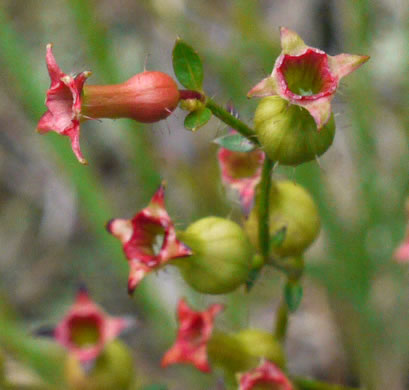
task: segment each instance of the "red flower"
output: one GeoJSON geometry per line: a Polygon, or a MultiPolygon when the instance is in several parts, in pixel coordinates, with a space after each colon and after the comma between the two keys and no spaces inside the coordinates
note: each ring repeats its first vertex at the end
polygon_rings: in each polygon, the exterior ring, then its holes
{"type": "Polygon", "coordinates": [[[95,85],[83,86],[86,80],[92,72],[82,72],[76,76],[68,75],[62,72],[57,63],[52,52],[52,44],[47,44],[46,63],[51,81],[51,85],[47,92],[46,105],[48,109],[39,121],[37,129],[41,133],[53,131],[70,138],[74,154],[81,163],[86,164],[86,161],[82,155],[79,144],[80,122],[98,118],[119,118],[124,117],[147,123],[155,122],[165,118],[176,108],[180,97],[177,85],[173,79],[165,73],[154,71],[146,71],[136,75],[123,83],[114,85],[95,85]]]}
{"type": "Polygon", "coordinates": [[[54,330],[54,336],[57,342],[66,348],[71,353],[82,363],[87,363],[96,359],[105,347],[106,343],[114,339],[124,330],[132,325],[133,321],[126,318],[116,317],[112,317],[108,315],[97,305],[90,299],[86,289],[80,289],[74,303],[66,314],[54,330]]]}
{"type": "Polygon", "coordinates": [[[52,52],[52,44],[47,44],[46,63],[51,81],[51,85],[47,92],[46,103],[48,110],[41,118],[37,128],[40,133],[45,133],[53,130],[59,134],[67,136],[70,138],[73,151],[79,161],[84,164],[87,163],[81,152],[79,142],[82,99],[82,92],[85,81],[92,73],[88,71],[82,72],[75,77],[62,72],[55,59],[52,52]]]}
{"type": "Polygon", "coordinates": [[[206,310],[202,312],[192,311],[184,300],[180,299],[178,307],[179,328],[175,344],[167,351],[162,360],[162,366],[165,367],[171,364],[180,363],[188,363],[192,364],[201,371],[205,372],[209,372],[210,368],[207,357],[207,344],[212,334],[214,318],[224,307],[220,304],[213,304],[206,310]]]}
{"type": "Polygon", "coordinates": [[[270,388],[273,390],[293,390],[293,387],[291,383],[280,369],[270,361],[266,360],[260,364],[260,366],[252,370],[238,376],[239,378],[239,390],[250,390],[254,388],[259,388],[256,386],[263,386],[264,389],[270,388]]]}
{"type": "Polygon", "coordinates": [[[128,282],[128,291],[131,295],[138,284],[146,274],[161,267],[171,259],[189,256],[193,253],[188,247],[176,238],[176,232],[173,224],[164,206],[164,187],[162,184],[151,200],[148,206],[139,212],[131,219],[112,219],[107,225],[107,230],[121,241],[125,255],[129,262],[130,270],[128,282]]]}
{"type": "Polygon", "coordinates": [[[341,78],[352,72],[368,60],[369,56],[363,56],[347,54],[340,54],[333,57],[318,49],[307,46],[295,32],[283,27],[280,30],[282,52],[276,61],[271,75],[260,82],[249,91],[248,96],[262,97],[278,95],[294,104],[306,108],[315,120],[319,131],[328,121],[331,113],[331,101],[335,93],[341,78]]]}
{"type": "Polygon", "coordinates": [[[265,156],[264,152],[258,149],[248,152],[237,152],[221,147],[218,152],[218,159],[222,176],[222,180],[225,185],[230,187],[238,192],[243,209],[246,214],[250,211],[254,196],[255,189],[261,178],[261,174],[262,166],[265,156]]]}

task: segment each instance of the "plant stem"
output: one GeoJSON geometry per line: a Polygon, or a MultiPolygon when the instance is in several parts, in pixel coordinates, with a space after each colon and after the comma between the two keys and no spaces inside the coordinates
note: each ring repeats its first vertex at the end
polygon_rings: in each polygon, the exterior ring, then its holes
{"type": "Polygon", "coordinates": [[[301,390],[358,390],[359,388],[345,386],[336,384],[332,384],[315,380],[304,378],[298,377],[294,377],[293,379],[292,377],[292,382],[297,385],[297,387],[301,390]]]}
{"type": "Polygon", "coordinates": [[[284,299],[281,302],[276,315],[276,319],[274,331],[274,335],[277,340],[282,343],[285,341],[288,325],[288,315],[289,317],[288,307],[284,299]]]}
{"type": "Polygon", "coordinates": [[[225,109],[217,104],[212,99],[208,98],[206,102],[206,107],[210,109],[214,116],[215,116],[238,132],[242,135],[247,138],[252,142],[258,145],[259,143],[254,130],[248,126],[243,122],[234,116],[225,109]]]}
{"type": "Polygon", "coordinates": [[[269,261],[269,241],[270,237],[269,224],[269,198],[271,186],[271,174],[273,166],[273,161],[266,156],[263,167],[257,203],[259,220],[258,221],[259,244],[261,253],[265,264],[269,261]]]}

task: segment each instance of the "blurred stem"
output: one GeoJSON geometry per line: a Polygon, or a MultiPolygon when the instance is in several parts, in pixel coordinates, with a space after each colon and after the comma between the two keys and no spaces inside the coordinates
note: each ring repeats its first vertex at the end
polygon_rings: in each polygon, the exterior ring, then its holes
{"type": "Polygon", "coordinates": [[[282,300],[276,314],[276,319],[274,331],[274,335],[277,340],[282,343],[285,341],[288,325],[288,318],[289,314],[288,307],[284,299],[282,299],[282,300]]]}
{"type": "Polygon", "coordinates": [[[235,130],[239,132],[239,133],[247,138],[254,143],[259,144],[255,134],[255,131],[248,126],[243,122],[231,114],[225,109],[212,100],[213,99],[208,98],[206,102],[206,107],[210,109],[214,116],[215,116],[235,130]]]}
{"type": "Polygon", "coordinates": [[[305,378],[297,377],[293,377],[295,378],[291,378],[292,382],[296,385],[299,390],[358,390],[359,388],[344,386],[336,384],[332,384],[315,380],[305,378]]]}
{"type": "Polygon", "coordinates": [[[263,257],[264,264],[267,264],[269,260],[269,241],[270,237],[269,224],[269,198],[271,186],[271,176],[273,165],[273,161],[266,156],[265,159],[262,170],[262,174],[257,201],[258,214],[259,220],[258,219],[259,235],[259,244],[261,253],[263,257]]]}

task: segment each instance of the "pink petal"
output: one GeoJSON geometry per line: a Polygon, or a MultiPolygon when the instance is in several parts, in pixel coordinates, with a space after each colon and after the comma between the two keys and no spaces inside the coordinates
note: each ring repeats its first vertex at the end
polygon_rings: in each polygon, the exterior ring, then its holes
{"type": "Polygon", "coordinates": [[[302,54],[308,47],[300,37],[297,33],[285,27],[280,27],[280,34],[281,46],[284,54],[297,55],[302,54]]]}
{"type": "Polygon", "coordinates": [[[340,54],[332,57],[328,55],[329,61],[329,65],[333,74],[338,78],[338,80],[354,71],[362,65],[369,60],[370,56],[364,56],[349,54],[340,54]]]}
{"type": "Polygon", "coordinates": [[[276,95],[279,93],[279,87],[277,83],[276,77],[273,75],[266,78],[265,78],[257,84],[247,93],[247,97],[249,98],[254,97],[264,97],[276,95]]]}
{"type": "Polygon", "coordinates": [[[322,129],[323,126],[327,123],[331,116],[331,104],[332,96],[327,96],[314,101],[303,101],[295,103],[303,107],[308,110],[311,115],[316,123],[318,131],[322,129]]]}

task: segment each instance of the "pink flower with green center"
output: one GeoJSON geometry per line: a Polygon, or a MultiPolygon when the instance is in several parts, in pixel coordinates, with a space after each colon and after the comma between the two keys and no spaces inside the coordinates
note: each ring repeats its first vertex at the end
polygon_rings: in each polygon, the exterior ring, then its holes
{"type": "Polygon", "coordinates": [[[173,259],[189,256],[193,253],[188,247],[176,238],[176,231],[173,223],[165,208],[164,201],[164,187],[162,184],[151,200],[148,206],[139,212],[131,219],[112,219],[107,225],[107,231],[113,235],[121,241],[126,258],[128,259],[130,270],[128,282],[128,291],[131,295],[139,283],[143,279],[147,273],[160,268],[173,259]]]}
{"type": "Polygon", "coordinates": [[[217,314],[223,310],[223,305],[219,304],[213,304],[206,310],[201,312],[190,309],[184,299],[180,299],[178,307],[178,315],[179,327],[176,342],[165,354],[162,360],[162,366],[165,367],[172,364],[181,363],[186,363],[194,365],[198,369],[203,372],[210,372],[210,366],[208,362],[207,349],[207,344],[212,334],[214,319],[217,314]]]}
{"type": "Polygon", "coordinates": [[[112,317],[108,315],[97,305],[90,299],[88,292],[84,289],[80,289],[77,295],[74,303],[66,314],[53,331],[54,339],[77,358],[79,362],[83,364],[92,363],[100,354],[108,342],[113,340],[123,331],[133,325],[133,320],[123,317],[112,317]]]}
{"type": "Polygon", "coordinates": [[[280,369],[270,361],[266,360],[261,363],[259,367],[245,373],[238,375],[239,385],[239,390],[257,390],[261,389],[265,390],[269,389],[274,390],[293,390],[293,387],[291,383],[280,369]]]}
{"type": "Polygon", "coordinates": [[[81,152],[79,141],[80,133],[80,123],[90,119],[105,118],[130,118],[140,122],[149,123],[156,122],[169,116],[178,104],[180,96],[177,84],[171,77],[164,73],[156,71],[147,71],[137,74],[121,84],[109,85],[91,85],[83,86],[86,80],[92,73],[88,71],[82,72],[75,76],[63,73],[56,61],[52,52],[52,44],[47,44],[46,62],[51,82],[50,88],[48,89],[45,103],[48,109],[40,119],[37,127],[38,133],[45,133],[52,131],[70,138],[72,149],[79,162],[85,164],[87,163],[81,152]]]}
{"type": "Polygon", "coordinates": [[[342,78],[355,70],[369,59],[368,56],[341,54],[334,56],[327,55],[324,51],[307,46],[303,41],[294,31],[281,27],[280,31],[282,52],[276,61],[271,75],[260,82],[249,91],[248,97],[264,97],[277,95],[293,104],[306,108],[314,119],[319,131],[328,121],[331,114],[331,101],[342,78]]]}

